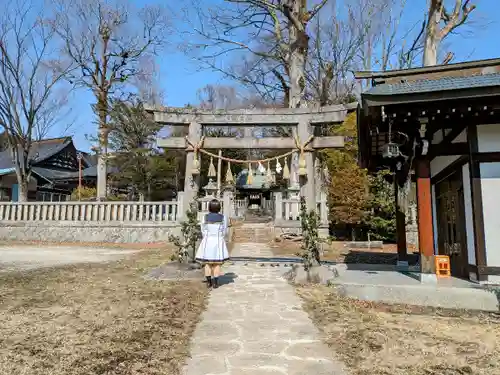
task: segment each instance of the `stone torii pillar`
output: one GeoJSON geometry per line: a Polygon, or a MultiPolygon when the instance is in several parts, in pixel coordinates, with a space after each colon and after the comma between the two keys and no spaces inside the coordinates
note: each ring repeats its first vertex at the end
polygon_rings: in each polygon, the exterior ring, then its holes
{"type": "MultiPolygon", "coordinates": [[[[188,150],[186,154],[185,178],[184,185],[184,209],[185,211],[189,209],[191,203],[196,197],[199,191],[199,175],[192,176],[192,171],[194,160],[195,155],[194,150],[188,150]]],[[[188,132],[190,141],[194,144],[196,144],[201,140],[202,128],[202,124],[195,122],[190,122],[188,132]]],[[[180,216],[184,216],[184,212],[182,212],[180,216]]],[[[200,158],[199,152],[197,157],[200,158]]]]}
{"type": "MultiPolygon", "coordinates": [[[[305,196],[306,206],[308,211],[316,210],[316,200],[315,177],[314,157],[313,152],[309,151],[305,151],[305,156],[307,175],[300,178],[301,186],[301,196],[305,196]]],[[[309,137],[313,134],[312,127],[308,121],[300,121],[297,126],[297,132],[301,144],[307,141],[309,137]]]]}

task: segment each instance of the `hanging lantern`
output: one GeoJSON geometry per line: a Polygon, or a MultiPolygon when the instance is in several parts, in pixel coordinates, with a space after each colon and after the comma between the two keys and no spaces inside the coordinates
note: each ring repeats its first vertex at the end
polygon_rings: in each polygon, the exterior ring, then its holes
{"type": "Polygon", "coordinates": [[[234,183],[233,172],[231,172],[231,163],[229,162],[227,163],[226,178],[226,184],[232,184],[234,183]]]}
{"type": "Polygon", "coordinates": [[[247,185],[252,185],[253,181],[253,175],[251,163],[249,163],[248,168],[247,181],[247,185]]]}
{"type": "Polygon", "coordinates": [[[216,177],[216,172],[215,167],[213,163],[213,157],[210,158],[210,163],[208,173],[208,177],[216,177]]]}
{"type": "Polygon", "coordinates": [[[284,160],[283,178],[283,179],[288,180],[290,177],[290,172],[287,159],[284,160]]]}

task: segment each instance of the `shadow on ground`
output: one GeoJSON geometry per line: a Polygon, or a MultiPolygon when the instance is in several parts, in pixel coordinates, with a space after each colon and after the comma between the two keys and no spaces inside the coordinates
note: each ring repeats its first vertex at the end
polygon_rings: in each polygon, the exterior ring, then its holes
{"type": "MultiPolygon", "coordinates": [[[[356,269],[357,264],[377,264],[396,265],[398,260],[398,255],[395,253],[380,252],[371,250],[372,251],[356,250],[347,250],[341,254],[343,257],[343,263],[347,264],[349,268],[356,269]]],[[[417,253],[408,254],[408,261],[409,265],[417,265],[419,257],[417,253]]]]}
{"type": "Polygon", "coordinates": [[[231,284],[235,282],[234,280],[238,277],[235,273],[231,272],[229,272],[220,276],[218,281],[220,286],[225,285],[231,284]]]}

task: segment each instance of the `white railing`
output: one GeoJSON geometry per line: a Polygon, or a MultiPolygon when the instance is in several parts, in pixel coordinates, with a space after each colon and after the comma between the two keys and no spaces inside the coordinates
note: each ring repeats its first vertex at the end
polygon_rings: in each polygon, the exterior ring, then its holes
{"type": "Polygon", "coordinates": [[[244,217],[245,214],[247,210],[248,204],[248,200],[246,199],[234,199],[233,202],[234,212],[234,216],[239,218],[240,217],[244,217]]]}
{"type": "Polygon", "coordinates": [[[296,199],[284,199],[282,202],[283,207],[282,209],[283,215],[284,213],[283,219],[288,220],[299,220],[300,212],[300,202],[296,199]]]}
{"type": "MultiPolygon", "coordinates": [[[[300,220],[300,200],[296,198],[283,199],[281,193],[275,193],[274,210],[275,219],[277,220],[296,221],[300,220]]],[[[328,224],[328,211],[327,198],[326,193],[322,192],[319,194],[319,198],[316,202],[316,211],[322,224],[328,224]]]]}
{"type": "Polygon", "coordinates": [[[77,221],[110,222],[114,221],[127,222],[171,222],[177,220],[178,210],[178,201],[171,201],[169,202],[0,202],[0,221],[77,221]]]}
{"type": "Polygon", "coordinates": [[[272,212],[274,209],[274,201],[272,200],[263,199],[262,202],[262,208],[267,211],[272,212]]]}
{"type": "MultiPolygon", "coordinates": [[[[209,211],[209,204],[213,199],[217,199],[213,196],[209,195],[198,199],[199,204],[198,211],[198,220],[201,220],[209,211]]],[[[218,199],[218,200],[221,205],[221,212],[224,212],[224,203],[222,199],[218,199]]]]}

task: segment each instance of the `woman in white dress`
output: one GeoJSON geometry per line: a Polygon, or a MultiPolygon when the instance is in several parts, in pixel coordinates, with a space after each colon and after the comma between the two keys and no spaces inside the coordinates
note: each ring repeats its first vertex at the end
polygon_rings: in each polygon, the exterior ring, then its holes
{"type": "Polygon", "coordinates": [[[209,202],[209,213],[202,218],[201,226],[203,237],[196,254],[196,260],[204,265],[205,269],[205,276],[208,287],[218,288],[218,279],[220,275],[223,262],[229,259],[229,255],[225,239],[228,229],[227,218],[220,213],[221,205],[219,201],[215,199],[209,202]]]}

